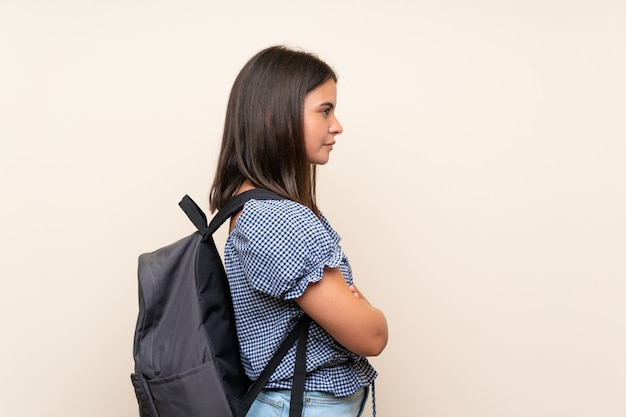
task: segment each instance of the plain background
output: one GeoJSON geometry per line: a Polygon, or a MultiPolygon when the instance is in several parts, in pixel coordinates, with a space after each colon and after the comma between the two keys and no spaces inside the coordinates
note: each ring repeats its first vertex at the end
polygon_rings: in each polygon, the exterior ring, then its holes
{"type": "Polygon", "coordinates": [[[131,417],[139,414],[128,376],[132,369],[132,340],[137,310],[136,257],[191,233],[192,227],[176,204],[186,192],[205,207],[217,155],[228,92],[239,69],[259,49],[280,43],[316,52],[336,69],[339,76],[337,113],[345,129],[327,165],[319,169],[319,204],[341,235],[361,289],[388,317],[391,338],[384,354],[371,360],[379,371],[377,401],[379,416],[475,417],[560,416],[624,416],[626,388],[626,4],[621,0],[467,1],[455,0],[298,2],[294,1],[26,1],[3,1],[0,7],[0,181],[2,193],[0,241],[1,415],[27,417],[131,417]]]}

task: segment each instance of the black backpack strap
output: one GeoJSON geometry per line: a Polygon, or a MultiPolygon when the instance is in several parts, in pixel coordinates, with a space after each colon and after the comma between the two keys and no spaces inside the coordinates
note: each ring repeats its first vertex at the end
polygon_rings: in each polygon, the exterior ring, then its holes
{"type": "Polygon", "coordinates": [[[303,398],[306,375],[306,350],[310,320],[310,317],[305,314],[300,320],[305,323],[299,328],[298,338],[298,342],[296,350],[296,359],[294,369],[294,374],[291,393],[290,404],[290,412],[289,417],[301,417],[303,409],[303,398]]]}
{"type": "MultiPolygon", "coordinates": [[[[309,316],[304,314],[284,340],[256,380],[251,386],[241,401],[249,408],[252,404],[284,357],[297,340],[296,357],[290,403],[290,417],[301,417],[303,408],[303,400],[306,375],[306,349],[309,329],[311,320],[309,316]]],[[[268,200],[284,199],[273,192],[263,189],[251,189],[232,198],[218,213],[212,220],[208,228],[210,235],[225,222],[224,221],[242,209],[245,203],[251,199],[268,200]]]]}
{"type": "Polygon", "coordinates": [[[284,199],[273,192],[263,189],[256,188],[244,192],[234,197],[215,215],[207,227],[207,217],[197,204],[186,194],[179,203],[179,205],[202,235],[206,237],[213,234],[226,220],[236,213],[241,210],[246,202],[251,199],[268,200],[284,199]]]}
{"type": "Polygon", "coordinates": [[[213,233],[229,218],[241,210],[246,202],[251,199],[264,200],[275,200],[284,199],[284,198],[268,190],[258,188],[254,188],[233,197],[229,202],[225,204],[213,218],[208,227],[209,234],[213,233]]]}
{"type": "Polygon", "coordinates": [[[301,416],[303,404],[304,384],[306,373],[306,346],[311,319],[308,315],[304,314],[299,320],[291,331],[283,341],[257,379],[251,386],[241,401],[249,407],[254,401],[258,395],[265,386],[273,373],[292,346],[298,339],[298,344],[296,352],[296,362],[294,368],[294,377],[292,387],[290,417],[301,416]],[[296,410],[299,410],[298,414],[294,414],[293,405],[296,402],[296,410]],[[299,408],[297,404],[299,400],[299,408]]]}

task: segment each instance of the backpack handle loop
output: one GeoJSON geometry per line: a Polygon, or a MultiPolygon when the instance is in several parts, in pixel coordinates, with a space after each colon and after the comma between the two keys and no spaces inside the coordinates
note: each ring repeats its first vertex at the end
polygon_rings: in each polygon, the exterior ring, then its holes
{"type": "Polygon", "coordinates": [[[201,235],[206,236],[208,231],[206,215],[204,213],[196,203],[186,194],[179,203],[179,205],[200,233],[201,235]]]}

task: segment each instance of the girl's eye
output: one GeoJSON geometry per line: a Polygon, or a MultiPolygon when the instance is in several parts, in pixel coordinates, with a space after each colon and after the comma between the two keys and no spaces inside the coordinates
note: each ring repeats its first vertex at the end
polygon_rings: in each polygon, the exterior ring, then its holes
{"type": "Polygon", "coordinates": [[[329,107],[328,109],[325,109],[320,112],[325,116],[328,116],[330,112],[330,111],[329,107]]]}

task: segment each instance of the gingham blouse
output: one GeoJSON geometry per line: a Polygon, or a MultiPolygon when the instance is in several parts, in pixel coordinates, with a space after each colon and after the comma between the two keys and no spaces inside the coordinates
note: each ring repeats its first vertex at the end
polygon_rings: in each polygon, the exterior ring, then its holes
{"type": "MultiPolygon", "coordinates": [[[[241,357],[246,373],[255,381],[283,339],[303,313],[294,300],[302,295],[310,283],[319,281],[322,277],[324,267],[338,267],[349,285],[353,282],[350,265],[339,244],[340,238],[323,215],[319,218],[308,208],[295,202],[287,200],[250,200],[246,204],[225,244],[225,265],[232,293],[241,357]]],[[[307,376],[304,390],[330,392],[340,397],[352,395],[361,387],[370,385],[376,377],[376,372],[366,359],[349,351],[337,342],[316,323],[312,321],[307,347],[307,376]]],[[[295,345],[288,353],[269,380],[266,388],[291,389],[295,359],[295,345]]]]}

